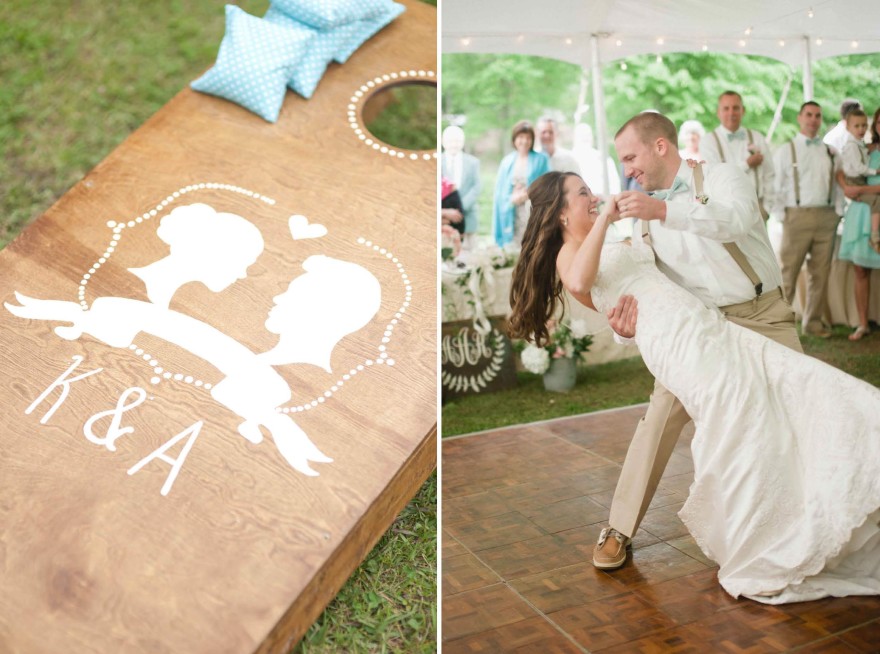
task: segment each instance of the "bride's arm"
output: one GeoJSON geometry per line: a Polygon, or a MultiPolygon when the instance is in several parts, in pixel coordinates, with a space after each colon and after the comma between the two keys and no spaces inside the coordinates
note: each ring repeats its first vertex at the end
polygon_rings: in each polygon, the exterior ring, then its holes
{"type": "Polygon", "coordinates": [[[557,269],[563,285],[568,291],[582,302],[584,296],[588,296],[597,276],[601,250],[609,224],[615,220],[618,216],[615,197],[606,203],[602,213],[598,215],[589,233],[579,247],[564,245],[560,251],[557,260],[557,269]]]}

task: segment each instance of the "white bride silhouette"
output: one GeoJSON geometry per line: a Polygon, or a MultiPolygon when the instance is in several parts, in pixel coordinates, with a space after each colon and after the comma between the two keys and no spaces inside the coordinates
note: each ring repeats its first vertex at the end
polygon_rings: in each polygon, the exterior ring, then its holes
{"type": "Polygon", "coordinates": [[[318,475],[308,463],[333,461],[321,452],[289,415],[277,410],[291,399],[290,387],[272,366],[293,363],[309,363],[330,371],[330,353],[341,338],[367,324],[379,310],[382,290],[377,279],[362,266],[322,255],[311,256],[303,262],[304,274],[293,279],[287,291],[278,296],[265,324],[268,330],[281,336],[278,344],[266,353],[255,353],[218,329],[192,317],[167,308],[173,294],[184,283],[198,280],[217,293],[246,275],[247,268],[262,251],[263,241],[258,229],[239,215],[218,213],[208,205],[196,204],[177,208],[162,220],[158,235],[172,247],[170,256],[144,267],[131,270],[145,282],[151,303],[122,297],[99,297],[85,311],[75,302],[34,299],[16,292],[19,306],[5,302],[5,308],[18,317],[72,323],[54,328],[57,335],[71,341],[86,333],[111,346],[127,349],[139,333],[147,333],[183,348],[213,365],[226,376],[209,390],[213,398],[243,418],[238,432],[253,443],[262,442],[261,425],[269,431],[278,449],[292,467],[306,475],[318,475]]]}

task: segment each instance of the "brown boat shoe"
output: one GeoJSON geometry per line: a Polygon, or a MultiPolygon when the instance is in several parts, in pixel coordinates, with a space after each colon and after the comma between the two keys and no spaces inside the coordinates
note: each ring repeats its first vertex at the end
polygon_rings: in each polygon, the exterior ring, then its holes
{"type": "Polygon", "coordinates": [[[627,548],[631,548],[632,539],[625,536],[611,527],[607,527],[602,529],[597,543],[593,551],[593,564],[596,568],[606,570],[615,569],[620,567],[626,562],[626,554],[627,548]]]}

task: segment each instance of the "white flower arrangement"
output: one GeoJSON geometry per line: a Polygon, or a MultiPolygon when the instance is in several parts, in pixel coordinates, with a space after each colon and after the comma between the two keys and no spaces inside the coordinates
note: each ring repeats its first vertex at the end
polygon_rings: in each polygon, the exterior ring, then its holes
{"type": "Polygon", "coordinates": [[[574,358],[587,351],[592,343],[592,337],[587,333],[588,327],[585,320],[576,319],[572,321],[570,325],[552,320],[547,323],[550,340],[542,347],[521,341],[514,346],[521,351],[521,359],[524,367],[529,371],[535,374],[544,374],[549,369],[551,358],[574,358]]]}
{"type": "Polygon", "coordinates": [[[546,349],[538,347],[532,344],[526,345],[521,354],[522,363],[527,370],[535,374],[543,374],[549,369],[550,361],[550,356],[546,349]]]}

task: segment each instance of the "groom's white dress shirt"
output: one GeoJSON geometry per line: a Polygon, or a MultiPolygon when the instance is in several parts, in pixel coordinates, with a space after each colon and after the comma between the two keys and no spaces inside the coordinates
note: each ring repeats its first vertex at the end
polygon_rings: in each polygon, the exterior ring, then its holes
{"type": "MultiPolygon", "coordinates": [[[[722,244],[734,240],[762,281],[764,294],[782,286],[781,273],[760,214],[753,187],[746,175],[734,164],[703,164],[704,178],[704,193],[709,199],[705,205],[696,200],[692,170],[683,160],[677,175],[688,184],[688,189],[676,193],[667,199],[667,216],[664,221],[654,220],[646,221],[659,268],[674,282],[692,292],[708,306],[721,307],[752,300],[756,295],[753,285],[722,244]]],[[[641,239],[641,231],[634,231],[634,239],[641,239]]],[[[642,230],[637,221],[633,230],[642,230]]]]}

